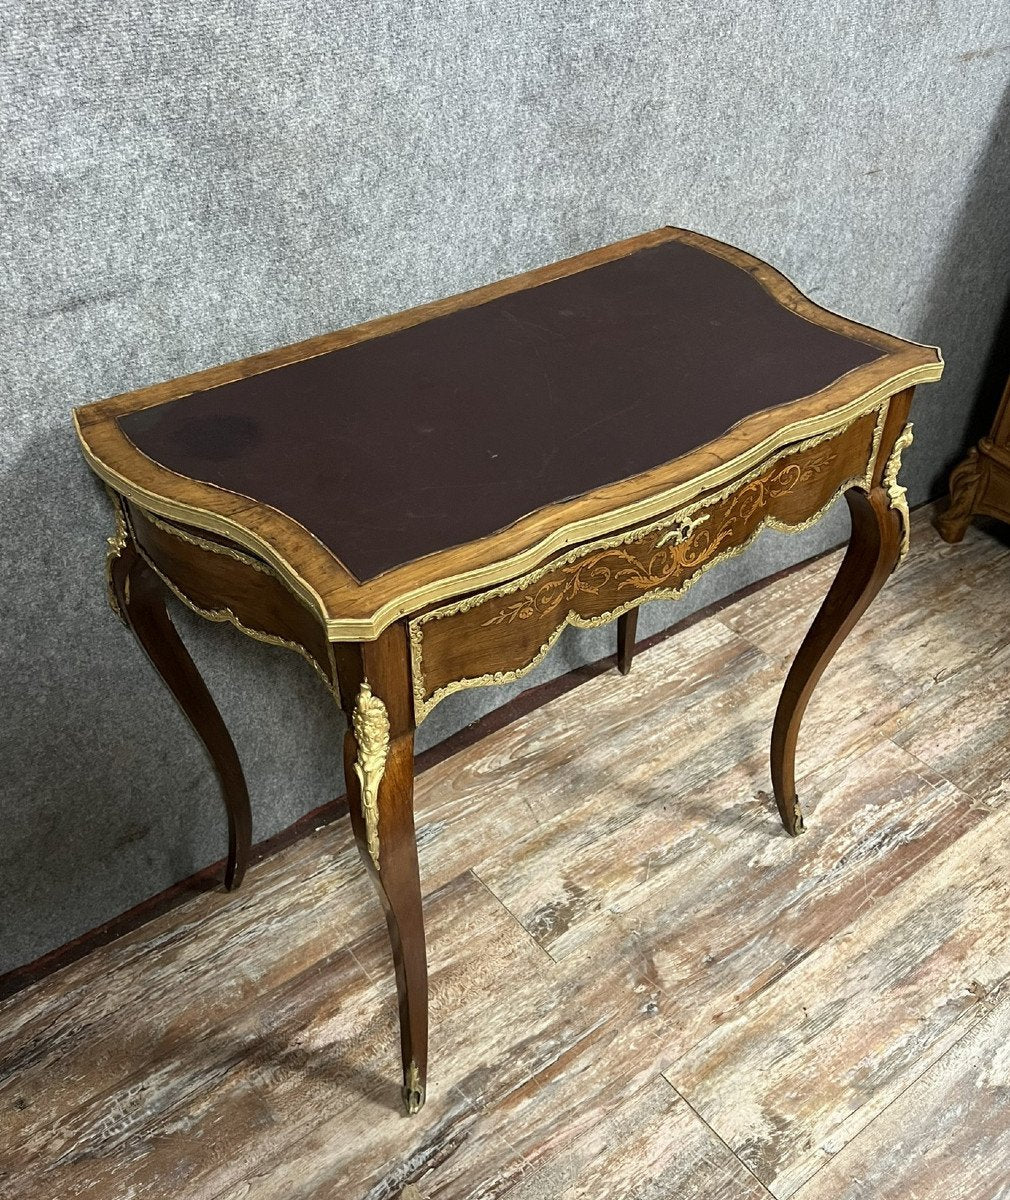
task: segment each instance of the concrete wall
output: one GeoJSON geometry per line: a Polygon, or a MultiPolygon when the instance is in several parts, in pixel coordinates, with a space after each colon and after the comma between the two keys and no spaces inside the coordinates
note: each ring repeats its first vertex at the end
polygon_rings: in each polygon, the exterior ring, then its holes
{"type": "MultiPolygon", "coordinates": [[[[203,754],[142,656],[105,606],[101,566],[111,515],[71,436],[70,407],[473,286],[668,222],[703,230],[768,258],[821,303],[896,333],[943,345],[948,375],[915,402],[916,443],[905,461],[913,502],[935,494],[971,432],[987,419],[973,408],[1005,297],[1010,249],[1010,178],[1004,97],[1010,62],[1010,17],[966,0],[914,6],[878,0],[836,5],[588,0],[584,4],[436,2],[190,4],[0,0],[0,381],[2,420],[3,618],[0,810],[0,971],[31,959],[221,856],[225,841],[219,801],[203,754]]],[[[180,622],[233,730],[254,797],[257,840],[341,791],[338,714],[302,660],[181,614],[180,622]]],[[[709,574],[685,601],[645,609],[643,633],[844,537],[847,517],[838,513],[801,537],[766,534],[748,554],[709,574]]],[[[418,741],[425,747],[515,693],[511,688],[452,696],[424,725],[418,741]]],[[[613,632],[570,632],[525,686],[611,650],[613,632]]]]}

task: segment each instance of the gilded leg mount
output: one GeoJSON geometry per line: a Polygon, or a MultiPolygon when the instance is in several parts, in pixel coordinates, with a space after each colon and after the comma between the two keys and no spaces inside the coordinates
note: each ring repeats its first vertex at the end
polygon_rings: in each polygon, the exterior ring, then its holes
{"type": "Polygon", "coordinates": [[[361,685],[352,714],[352,725],[357,751],[354,769],[360,788],[360,800],[366,828],[368,850],[376,870],[380,870],[380,858],[378,791],[385,769],[389,746],[390,725],[386,708],[382,700],[375,696],[367,680],[361,685]]]}
{"type": "Polygon", "coordinates": [[[890,507],[899,513],[902,526],[901,544],[899,554],[899,562],[905,558],[909,550],[910,534],[910,518],[906,492],[906,488],[898,483],[897,479],[903,453],[913,441],[912,423],[907,423],[896,440],[891,453],[885,465],[881,483],[887,495],[890,507]]]}

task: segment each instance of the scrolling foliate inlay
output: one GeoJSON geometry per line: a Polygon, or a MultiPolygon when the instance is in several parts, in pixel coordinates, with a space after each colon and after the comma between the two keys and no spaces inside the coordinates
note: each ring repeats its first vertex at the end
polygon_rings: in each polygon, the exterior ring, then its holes
{"type": "Polygon", "coordinates": [[[359,784],[361,806],[366,828],[367,848],[377,871],[380,855],[378,792],[385,769],[389,747],[390,725],[387,710],[381,699],[373,694],[367,679],[362,684],[357,696],[352,714],[352,727],[357,750],[354,771],[359,784]]]}
{"type": "Polygon", "coordinates": [[[890,507],[899,513],[902,527],[901,543],[899,555],[899,562],[908,554],[910,541],[910,518],[907,497],[907,489],[897,482],[903,453],[913,441],[912,423],[907,423],[897,438],[882,474],[882,485],[887,495],[890,507]]]}

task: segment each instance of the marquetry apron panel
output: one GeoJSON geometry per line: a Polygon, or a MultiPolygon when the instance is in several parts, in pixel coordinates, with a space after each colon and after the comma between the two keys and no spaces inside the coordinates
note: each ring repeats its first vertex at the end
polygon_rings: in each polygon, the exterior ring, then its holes
{"type": "Polygon", "coordinates": [[[312,664],[331,689],[336,683],[324,624],[312,614],[266,563],[210,534],[158,518],[130,504],[126,513],[138,549],[178,599],[199,614],[215,620],[226,621],[255,639],[296,650],[312,664]]]}
{"type": "Polygon", "coordinates": [[[743,550],[764,526],[796,531],[815,520],[838,495],[854,485],[869,488],[887,405],[860,416],[844,428],[788,446],[728,486],[640,526],[577,547],[521,578],[422,614],[410,621],[415,716],[419,722],[442,697],[463,688],[508,682],[520,676],[541,661],[567,623],[585,627],[607,623],[644,600],[679,596],[712,565],[743,550]]]}

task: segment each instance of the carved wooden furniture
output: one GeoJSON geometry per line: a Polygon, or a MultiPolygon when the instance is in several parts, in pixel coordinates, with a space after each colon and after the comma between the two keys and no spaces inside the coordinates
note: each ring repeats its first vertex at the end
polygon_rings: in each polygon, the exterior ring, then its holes
{"type": "Polygon", "coordinates": [[[936,526],[942,537],[949,543],[961,542],[972,517],[976,515],[989,515],[1010,523],[1010,380],[1008,380],[989,436],[981,440],[952,471],[949,482],[950,502],[947,508],[936,520],[936,526]]]}
{"type": "Polygon", "coordinates": [[[781,821],[792,835],[803,829],[793,778],[797,732],[810,693],[829,660],[899,559],[908,537],[907,510],[897,475],[913,386],[941,375],[940,354],[831,314],[805,298],[777,271],[743,252],[691,232],[666,228],[434,304],[80,408],[74,416],[85,457],[110,490],[118,523],[106,562],[111,606],[134,632],[205,743],[219,775],[229,821],[228,887],[238,886],[248,860],[251,825],[247,792],[232,741],[164,609],[168,591],[204,617],[229,621],[250,636],[295,649],[310,662],[347,714],[344,765],[354,836],[386,910],[400,1004],[404,1099],[411,1113],[423,1104],[427,1064],[427,975],[412,799],[414,729],[441,699],[457,690],[518,679],[543,658],[566,625],[593,626],[617,619],[619,668],[631,668],[636,607],[647,599],[679,596],[710,566],[743,550],[763,527],[800,530],[844,493],[852,515],[852,538],[835,581],[789,671],[772,732],[772,780],[781,821]]]}

